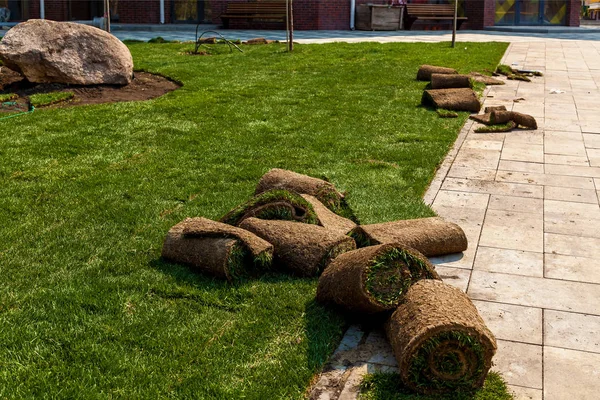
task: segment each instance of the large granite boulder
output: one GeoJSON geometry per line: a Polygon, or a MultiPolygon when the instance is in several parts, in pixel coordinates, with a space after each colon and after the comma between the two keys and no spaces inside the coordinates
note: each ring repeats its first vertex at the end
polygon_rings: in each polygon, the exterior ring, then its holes
{"type": "Polygon", "coordinates": [[[107,84],[124,85],[130,83],[133,75],[133,62],[131,54],[126,46],[114,36],[97,28],[75,23],[44,20],[30,20],[19,24],[9,30],[0,42],[0,58],[7,67],[24,75],[30,82],[43,83],[59,83],[84,85],[107,84]]]}

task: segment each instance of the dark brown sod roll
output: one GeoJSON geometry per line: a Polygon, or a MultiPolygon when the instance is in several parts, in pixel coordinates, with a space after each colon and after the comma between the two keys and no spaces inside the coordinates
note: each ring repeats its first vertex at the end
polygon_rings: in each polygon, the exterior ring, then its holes
{"type": "Polygon", "coordinates": [[[273,248],[257,237],[250,240],[251,233],[244,234],[245,240],[235,235],[228,237],[220,235],[216,236],[200,236],[188,235],[184,233],[190,221],[189,219],[179,223],[170,229],[163,244],[162,255],[164,259],[192,266],[207,274],[231,281],[250,275],[256,271],[270,265],[272,258],[273,248]]]}
{"type": "Polygon", "coordinates": [[[431,76],[431,88],[434,89],[462,88],[472,88],[470,77],[466,75],[454,74],[441,74],[433,73],[431,76]]]}
{"type": "Polygon", "coordinates": [[[500,124],[504,124],[512,120],[512,112],[499,110],[495,110],[491,111],[490,119],[490,123],[493,125],[500,124]]]}
{"type": "Polygon", "coordinates": [[[333,303],[346,311],[372,314],[395,309],[411,284],[421,279],[440,279],[432,265],[425,256],[412,249],[391,243],[382,245],[368,247],[344,253],[337,257],[328,265],[319,279],[317,294],[317,300],[324,303],[333,303]]]}
{"type": "Polygon", "coordinates": [[[457,89],[440,89],[424,90],[422,98],[422,104],[454,111],[461,111],[478,112],[481,107],[476,93],[471,88],[459,88],[457,89]]]}
{"type": "Polygon", "coordinates": [[[492,358],[496,350],[496,341],[467,295],[458,289],[437,280],[421,280],[409,288],[402,302],[386,323],[386,333],[398,363],[401,380],[407,387],[424,394],[436,394],[472,391],[482,386],[491,366],[492,358]]]}
{"type": "Polygon", "coordinates": [[[512,112],[511,118],[517,125],[533,129],[537,129],[537,122],[533,116],[516,112],[512,112]]]}
{"type": "Polygon", "coordinates": [[[276,189],[261,193],[255,196],[247,202],[233,209],[221,218],[220,222],[231,225],[238,226],[244,219],[252,217],[263,219],[288,220],[297,221],[309,224],[318,224],[319,220],[311,204],[303,198],[297,193],[286,190],[276,189]]]}
{"type": "Polygon", "coordinates": [[[428,257],[461,252],[467,249],[468,243],[464,231],[456,224],[444,220],[438,217],[396,221],[376,224],[358,226],[350,232],[350,236],[356,240],[358,247],[363,247],[386,243],[398,243],[416,250],[428,257]]]}
{"type": "Polygon", "coordinates": [[[430,81],[432,73],[443,74],[457,74],[457,71],[451,68],[442,67],[429,65],[421,65],[418,71],[417,76],[417,80],[422,81],[430,81]]]}
{"type": "Polygon", "coordinates": [[[259,194],[269,190],[278,189],[286,190],[302,194],[308,194],[315,197],[329,209],[335,213],[357,222],[353,212],[346,202],[345,195],[336,189],[336,187],[330,182],[291,171],[282,169],[274,168],[262,176],[255,190],[255,194],[259,194]]]}
{"type": "Polygon", "coordinates": [[[336,232],[345,235],[357,226],[353,221],[338,215],[331,211],[320,202],[316,197],[306,194],[300,195],[308,202],[310,203],[319,221],[319,225],[320,225],[333,232],[336,232]]]}
{"type": "Polygon", "coordinates": [[[241,222],[240,227],[253,233],[274,245],[274,262],[277,266],[301,276],[317,276],[331,260],[341,254],[356,248],[354,240],[347,236],[330,231],[321,226],[305,224],[289,221],[263,220],[255,218],[248,218],[241,222]]]}

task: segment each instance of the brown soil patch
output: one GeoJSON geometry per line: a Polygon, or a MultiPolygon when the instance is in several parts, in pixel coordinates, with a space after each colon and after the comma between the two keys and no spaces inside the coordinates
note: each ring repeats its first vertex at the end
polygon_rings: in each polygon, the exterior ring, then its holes
{"type": "MultiPolygon", "coordinates": [[[[47,84],[36,84],[28,82],[23,76],[5,67],[0,67],[0,94],[13,93],[18,95],[21,102],[33,94],[55,92],[73,92],[75,96],[71,100],[53,105],[50,107],[67,107],[79,105],[109,103],[131,101],[142,101],[157,98],[182,86],[182,85],[162,76],[144,72],[135,72],[134,78],[130,84],[125,86],[111,85],[96,85],[90,86],[59,84],[55,83],[47,84]]],[[[4,110],[0,108],[0,111],[12,112],[15,110],[4,110]]]]}

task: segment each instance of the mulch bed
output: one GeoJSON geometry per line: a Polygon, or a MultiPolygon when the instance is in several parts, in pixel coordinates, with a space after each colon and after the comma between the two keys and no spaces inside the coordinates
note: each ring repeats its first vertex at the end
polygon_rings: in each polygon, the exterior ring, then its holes
{"type": "MultiPolygon", "coordinates": [[[[3,66],[0,70],[0,94],[14,93],[19,96],[18,104],[28,103],[28,96],[39,93],[62,92],[73,92],[75,96],[71,100],[52,105],[51,107],[66,107],[89,104],[98,104],[131,101],[142,101],[156,98],[179,88],[180,84],[162,76],[145,72],[135,72],[135,77],[129,85],[122,86],[112,85],[96,85],[90,86],[59,84],[55,83],[43,84],[30,83],[21,75],[3,66]]],[[[0,108],[0,112],[14,112],[15,110],[0,108]]]]}

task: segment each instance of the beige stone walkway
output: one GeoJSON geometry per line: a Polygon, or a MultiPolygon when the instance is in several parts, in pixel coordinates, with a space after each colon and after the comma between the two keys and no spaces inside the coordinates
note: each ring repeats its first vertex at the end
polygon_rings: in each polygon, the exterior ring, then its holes
{"type": "Polygon", "coordinates": [[[485,105],[503,105],[536,116],[539,130],[492,134],[473,133],[473,124],[467,123],[453,153],[438,174],[426,197],[438,214],[461,224],[469,237],[470,247],[460,260],[437,260],[441,272],[468,293],[499,340],[499,350],[494,360],[496,367],[520,397],[538,399],[599,399],[600,393],[600,188],[600,42],[561,41],[541,43],[512,43],[502,63],[544,71],[545,75],[529,83],[515,81],[490,89],[485,98],[485,105]]]}
{"type": "MultiPolygon", "coordinates": [[[[517,399],[545,399],[594,400],[600,397],[600,41],[549,40],[511,43],[502,63],[544,71],[544,77],[534,78],[532,82],[507,81],[507,85],[493,87],[486,92],[485,105],[499,105],[536,116],[539,130],[504,133],[477,134],[471,121],[465,125],[454,148],[444,162],[425,197],[425,201],[440,215],[461,225],[469,237],[469,249],[463,254],[433,260],[444,280],[467,291],[498,340],[499,351],[494,359],[495,369],[503,375],[517,399]]],[[[338,393],[320,393],[315,399],[355,399],[359,377],[368,371],[393,370],[395,364],[379,331],[367,335],[353,326],[336,353],[330,369],[342,379],[338,393]],[[379,343],[376,352],[369,352],[374,343],[379,343]],[[362,359],[355,356],[363,350],[362,359]]]]}

